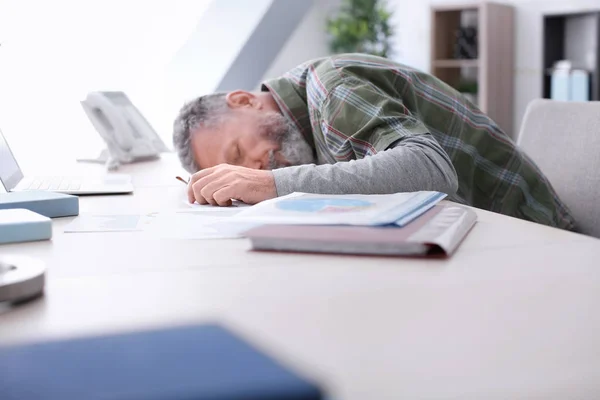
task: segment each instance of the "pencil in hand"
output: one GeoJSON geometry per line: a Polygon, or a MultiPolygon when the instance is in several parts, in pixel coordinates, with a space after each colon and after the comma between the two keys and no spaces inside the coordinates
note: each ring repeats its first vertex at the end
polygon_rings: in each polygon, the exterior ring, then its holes
{"type": "Polygon", "coordinates": [[[180,181],[186,185],[188,185],[189,181],[190,180],[186,180],[179,176],[177,176],[174,178],[178,180],[179,181],[180,181]]]}

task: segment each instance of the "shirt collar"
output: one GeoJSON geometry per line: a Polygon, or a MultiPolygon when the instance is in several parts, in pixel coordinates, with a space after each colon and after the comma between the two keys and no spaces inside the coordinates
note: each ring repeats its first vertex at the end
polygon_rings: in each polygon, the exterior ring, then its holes
{"type": "Polygon", "coordinates": [[[299,86],[294,84],[285,78],[276,78],[264,82],[261,86],[261,91],[269,91],[272,95],[277,104],[284,115],[295,124],[309,144],[314,148],[314,142],[305,93],[298,89],[304,89],[299,86]]]}

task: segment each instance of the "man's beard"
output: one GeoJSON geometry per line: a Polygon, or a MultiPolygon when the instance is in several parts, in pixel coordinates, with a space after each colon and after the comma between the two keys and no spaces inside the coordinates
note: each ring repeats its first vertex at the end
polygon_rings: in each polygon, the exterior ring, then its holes
{"type": "Polygon", "coordinates": [[[268,169],[275,169],[293,165],[298,165],[311,164],[315,162],[313,150],[308,144],[301,133],[295,125],[284,116],[278,113],[273,112],[264,116],[261,125],[262,132],[267,138],[276,142],[280,148],[277,152],[271,151],[269,155],[269,162],[268,169]]]}

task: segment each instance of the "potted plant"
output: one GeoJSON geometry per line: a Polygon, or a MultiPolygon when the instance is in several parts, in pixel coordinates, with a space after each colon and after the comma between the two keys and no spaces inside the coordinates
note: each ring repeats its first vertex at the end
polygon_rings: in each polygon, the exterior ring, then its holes
{"type": "Polygon", "coordinates": [[[391,40],[394,34],[393,29],[390,25],[391,13],[388,8],[385,0],[342,0],[341,6],[335,16],[327,20],[327,28],[330,38],[330,49],[332,53],[363,53],[386,57],[391,55],[391,40]]]}
{"type": "Polygon", "coordinates": [[[456,89],[464,95],[468,100],[474,104],[478,104],[478,84],[476,80],[461,79],[456,87],[456,89]]]}

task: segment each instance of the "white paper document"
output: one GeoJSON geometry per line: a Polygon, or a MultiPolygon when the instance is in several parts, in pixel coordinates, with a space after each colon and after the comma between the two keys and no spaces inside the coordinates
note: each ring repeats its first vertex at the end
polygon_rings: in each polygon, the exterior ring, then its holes
{"type": "Polygon", "coordinates": [[[86,232],[118,232],[139,231],[143,230],[145,225],[148,224],[152,214],[145,215],[127,214],[84,214],[79,216],[66,226],[64,231],[65,233],[86,232]]]}
{"type": "Polygon", "coordinates": [[[148,236],[170,239],[225,239],[238,238],[242,237],[242,233],[254,227],[256,224],[231,221],[231,217],[237,210],[228,208],[227,210],[215,211],[203,211],[199,212],[185,211],[162,212],[157,214],[151,223],[146,226],[143,233],[148,236]]]}
{"type": "Polygon", "coordinates": [[[152,213],[141,215],[124,214],[120,215],[92,214],[79,216],[65,228],[65,233],[106,232],[142,232],[145,237],[173,239],[214,239],[239,238],[243,232],[255,226],[255,224],[247,222],[229,221],[239,210],[233,207],[227,208],[212,207],[208,206],[200,211],[193,209],[152,213]]]}
{"type": "Polygon", "coordinates": [[[263,202],[252,207],[241,211],[230,219],[234,221],[268,224],[332,225],[357,225],[372,226],[393,224],[404,226],[431,208],[445,197],[444,193],[428,191],[407,193],[400,193],[385,195],[327,195],[300,193],[295,193],[263,202]]]}
{"type": "Polygon", "coordinates": [[[233,207],[220,207],[185,203],[190,207],[170,211],[141,214],[82,214],[65,228],[65,233],[88,232],[143,232],[144,236],[175,239],[218,239],[242,237],[244,232],[256,226],[267,224],[334,225],[362,225],[371,226],[395,224],[399,226],[404,226],[431,208],[447,195],[437,192],[416,192],[385,195],[325,195],[296,193],[263,202],[251,207],[239,202],[233,207]]]}

